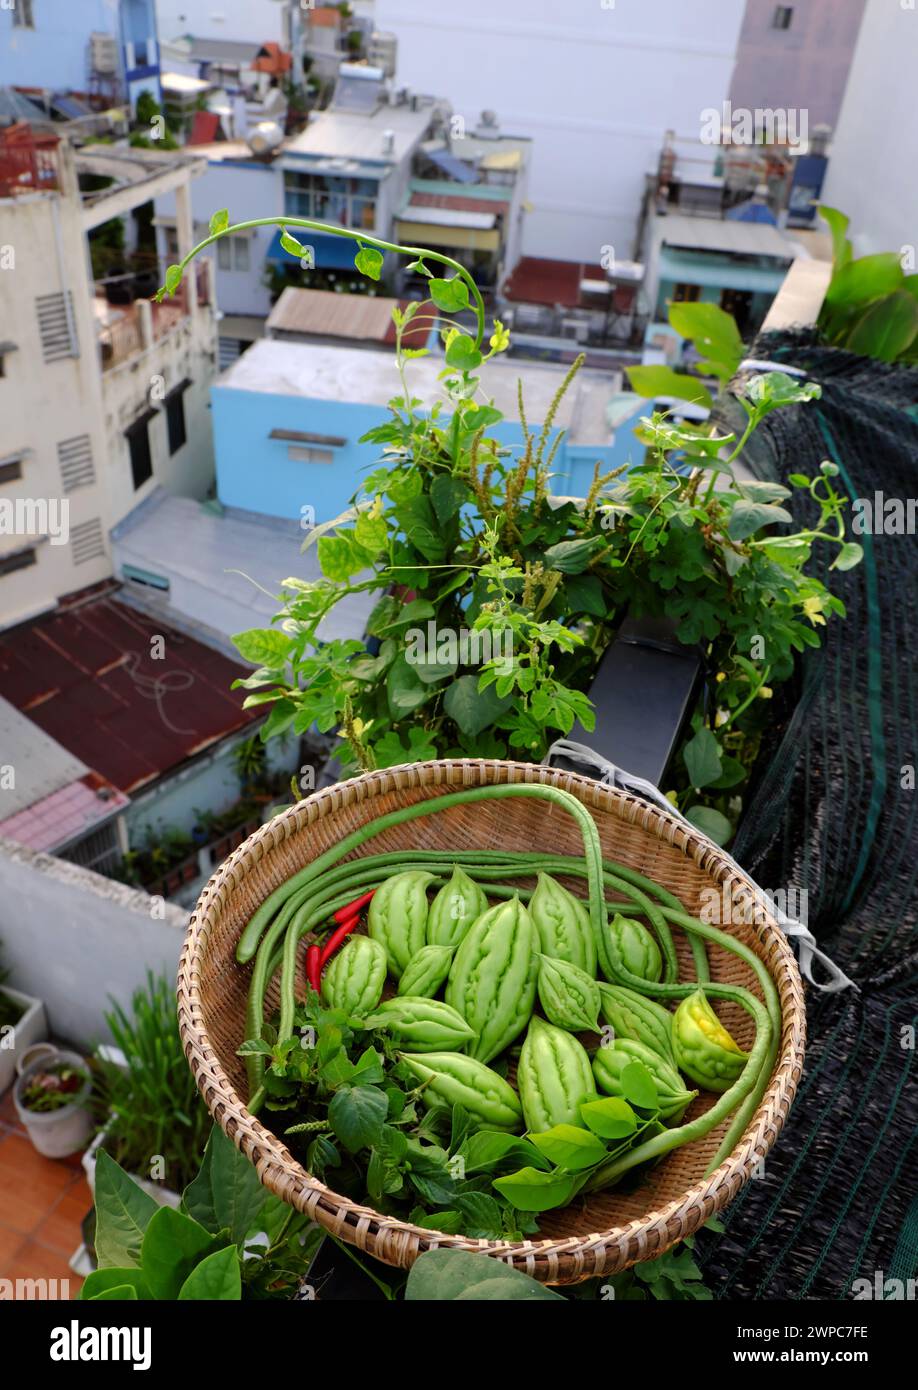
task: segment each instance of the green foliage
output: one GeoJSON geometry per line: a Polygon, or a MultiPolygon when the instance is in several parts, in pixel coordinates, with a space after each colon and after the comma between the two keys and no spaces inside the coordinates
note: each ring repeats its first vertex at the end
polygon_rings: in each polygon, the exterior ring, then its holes
{"type": "Polygon", "coordinates": [[[261,1185],[255,1169],[216,1126],[209,1137],[200,1171],[185,1191],[180,1210],[159,1206],[104,1152],[100,1152],[96,1172],[96,1253],[98,1269],[87,1277],[80,1294],[81,1300],[211,1300],[230,1301],[290,1298],[305,1276],[323,1235],[306,1217],[283,1204],[261,1185]]]}
{"type": "Polygon", "coordinates": [[[421,1255],[412,1267],[405,1289],[405,1301],[563,1301],[563,1296],[502,1262],[469,1252],[457,1250],[430,1250],[421,1255]]]}
{"type": "MultiPolygon", "coordinates": [[[[551,434],[560,394],[537,435],[523,420],[524,447],[514,454],[495,435],[501,413],[477,397],[481,353],[453,327],[444,330],[443,398],[426,409],[409,391],[403,336],[419,305],[396,317],[402,390],[389,404],[389,418],[366,434],[382,456],[345,515],[310,532],[304,546],[316,545],[323,577],[313,582],[287,579],[274,627],[237,635],[239,652],[261,668],[242,682],[249,704],[272,702],[278,715],[262,737],[284,728],[338,733],[343,766],[368,769],[431,756],[519,756],[538,761],[555,738],[595,724],[587,692],[602,653],[626,613],[670,618],[683,642],[702,646],[712,678],[708,700],[695,716],[686,757],[675,768],[672,796],[686,813],[702,806],[707,830],[722,843],[733,832],[774,684],[789,678],[795,654],[819,643],[816,628],[843,606],[804,568],[817,542],[838,547],[837,567],[857,562],[841,521],[843,501],[826,473],[794,484],[809,495],[819,520],[790,535],[789,489],[778,484],[736,482],[730,466],[763,419],[776,409],[805,404],[819,396],[819,387],[780,372],[754,376],[738,392],[748,422],[740,440],[653,413],[638,428],[646,459],[626,474],[596,475],[588,497],[579,502],[550,498],[549,479],[558,437],[551,434]],[[368,624],[368,642],[318,640],[319,624],[350,593],[378,593],[368,624]]],[[[673,305],[672,317],[697,343],[705,370],[726,381],[734,375],[743,351],[733,320],[713,305],[673,305]]],[[[430,281],[436,302],[453,305],[466,287],[459,280],[430,281]]],[[[506,333],[497,323],[485,361],[506,346],[506,333]]],[[[674,382],[640,376],[638,383],[674,394],[674,382]]],[[[704,387],[684,376],[683,395],[705,399],[704,387]]]]}
{"type": "Polygon", "coordinates": [[[918,361],[918,276],[905,274],[899,252],[882,253],[854,259],[848,235],[849,219],[836,209],[824,206],[818,209],[831,230],[833,245],[833,273],[818,320],[818,327],[825,342],[880,361],[912,363],[918,361]]]}
{"type": "Polygon", "coordinates": [[[115,1002],[105,1018],[114,1042],[124,1054],[126,1067],[98,1057],[95,1064],[98,1097],[103,1119],[112,1118],[104,1142],[110,1154],[129,1170],[148,1177],[153,1163],[161,1160],[165,1185],[179,1192],[198,1169],[211,1122],[187,1064],[178,1030],[173,987],[162,977],[156,978],[148,971],[146,987],[135,991],[128,1011],[115,1002]]]}

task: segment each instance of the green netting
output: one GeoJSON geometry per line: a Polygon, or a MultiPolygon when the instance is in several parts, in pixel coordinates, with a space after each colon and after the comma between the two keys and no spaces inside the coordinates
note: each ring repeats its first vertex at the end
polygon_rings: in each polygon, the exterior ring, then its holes
{"type": "MultiPolygon", "coordinates": [[[[810,926],[822,945],[861,988],[832,996],[808,993],[808,1051],[803,1081],[784,1133],[766,1163],[763,1178],[748,1183],[727,1213],[723,1235],[705,1232],[698,1243],[708,1280],[719,1297],[847,1299],[857,1278],[912,1277],[918,1241],[918,1092],[914,1038],[918,958],[918,793],[908,772],[918,763],[918,544],[914,535],[863,535],[864,563],[847,574],[823,575],[848,606],[847,620],[831,622],[821,650],[807,657],[759,763],[761,772],[733,852],[764,888],[806,888],[810,926]]],[[[824,458],[835,460],[848,497],[915,498],[918,487],[918,371],[880,364],[784,335],[758,341],[754,356],[801,368],[824,388],[821,402],[770,416],[751,464],[759,477],[783,480],[793,471],[813,475],[824,458]]],[[[809,521],[807,500],[794,504],[802,521],[809,521]]]]}

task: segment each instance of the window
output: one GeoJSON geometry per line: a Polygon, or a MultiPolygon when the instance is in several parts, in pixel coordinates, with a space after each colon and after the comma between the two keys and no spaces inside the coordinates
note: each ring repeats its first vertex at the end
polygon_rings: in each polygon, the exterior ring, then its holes
{"type": "Polygon", "coordinates": [[[33,566],[37,561],[35,548],[27,548],[0,557],[0,578],[18,570],[33,566]]]}
{"type": "Polygon", "coordinates": [[[153,471],[148,429],[149,416],[145,416],[131,427],[126,433],[129,449],[134,491],[138,490],[152,475],[153,471]]]}
{"type": "Polygon", "coordinates": [[[33,0],[14,0],[14,7],[12,13],[14,27],[30,28],[34,30],[33,0]]]}
{"type": "Polygon", "coordinates": [[[184,389],[191,383],[186,379],[172,390],[165,398],[165,405],[167,424],[168,444],[170,456],[185,444],[187,437],[183,398],[184,389]]]}
{"type": "Polygon", "coordinates": [[[18,459],[0,462],[0,484],[11,482],[22,477],[22,461],[18,459]]]}
{"type": "Polygon", "coordinates": [[[285,187],[285,212],[292,216],[302,216],[359,230],[373,231],[375,223],[378,182],[372,179],[332,177],[287,172],[284,177],[285,187]]]}
{"type": "Polygon", "coordinates": [[[228,271],[247,272],[250,267],[250,247],[248,238],[241,236],[223,238],[217,245],[217,263],[220,270],[228,271]]]}
{"type": "Polygon", "coordinates": [[[675,285],[673,295],[673,302],[680,303],[688,303],[699,302],[701,291],[701,286],[684,283],[679,283],[675,285]]]}
{"type": "Polygon", "coordinates": [[[773,28],[780,30],[787,30],[791,27],[794,11],[792,6],[778,6],[775,11],[773,22],[773,28]]]}
{"type": "Polygon", "coordinates": [[[334,461],[334,452],[330,449],[289,445],[287,452],[289,460],[314,464],[331,465],[334,461]]]}

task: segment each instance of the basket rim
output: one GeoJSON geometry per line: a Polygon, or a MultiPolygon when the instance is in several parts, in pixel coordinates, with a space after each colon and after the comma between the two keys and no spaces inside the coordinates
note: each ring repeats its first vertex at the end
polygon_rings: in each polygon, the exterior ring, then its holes
{"type": "Polygon", "coordinates": [[[260,827],[227,858],[205,885],[189,921],[179,964],[177,987],[179,1029],[185,1053],[198,1086],[215,1121],[253,1163],[265,1187],[339,1236],[387,1263],[407,1265],[429,1248],[455,1248],[490,1254],[548,1283],[566,1283],[617,1272],[640,1260],[656,1256],[698,1228],[732,1199],[776,1141],[794,1098],[802,1070],[805,1035],[804,989],[791,944],[746,874],[738,870],[717,845],[684,820],[635,795],[579,774],[534,764],[488,759],[446,759],[400,765],[363,774],[317,791],[260,827]],[[220,1063],[206,1031],[199,982],[211,920],[220,917],[226,898],[237,889],[248,872],[296,833],[351,802],[373,800],[387,793],[410,790],[450,792],[458,787],[498,783],[542,782],[569,791],[588,807],[616,815],[685,854],[720,887],[729,883],[734,900],[756,905],[753,928],[764,953],[760,955],[775,982],[781,1003],[782,1027],[778,1055],[767,1090],[733,1152],[707,1177],[699,1178],[680,1195],[637,1218],[607,1230],[580,1236],[495,1241],[448,1234],[385,1215],[339,1194],[311,1175],[276,1135],[251,1114],[220,1063]]]}

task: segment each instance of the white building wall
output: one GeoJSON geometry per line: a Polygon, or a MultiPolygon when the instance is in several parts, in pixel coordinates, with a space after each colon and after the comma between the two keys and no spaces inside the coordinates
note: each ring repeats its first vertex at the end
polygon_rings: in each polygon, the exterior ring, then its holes
{"type": "MultiPolygon", "coordinates": [[[[281,216],[284,210],[283,174],[278,164],[266,166],[218,161],[209,163],[205,172],[190,184],[196,242],[207,237],[210,218],[214,212],[224,208],[228,208],[231,223],[259,217],[281,216]]],[[[211,260],[216,280],[216,300],[223,314],[267,317],[271,307],[269,294],[264,282],[266,254],[277,230],[273,225],[256,229],[246,236],[249,243],[248,269],[219,269],[215,247],[202,254],[211,260]]],[[[171,194],[156,200],[156,216],[161,219],[175,217],[175,196],[171,194]]]]}
{"type": "Polygon", "coordinates": [[[429,0],[376,0],[377,27],[396,34],[398,41],[398,83],[423,92],[435,86],[473,128],[482,109],[495,109],[503,132],[530,136],[534,142],[529,194],[533,209],[525,223],[524,255],[599,262],[603,245],[613,245],[619,255],[630,256],[646,172],[655,168],[665,130],[672,128],[680,137],[698,140],[703,109],[720,106],[728,95],[745,0],[615,0],[614,6],[599,0],[499,0],[465,0],[462,5],[432,6],[429,0]]]}
{"type": "Polygon", "coordinates": [[[918,123],[915,118],[915,85],[918,68],[918,10],[885,0],[868,0],[829,162],[822,202],[846,212],[852,219],[851,234],[858,255],[918,246],[918,181],[914,178],[918,160],[918,123]]]}
{"type": "MultiPolygon", "coordinates": [[[[0,338],[15,343],[17,349],[4,356],[4,375],[0,380],[0,459],[24,451],[21,479],[0,483],[0,501],[34,500],[59,507],[66,502],[68,541],[61,545],[47,540],[36,544],[36,564],[0,577],[0,627],[7,627],[53,607],[58,597],[98,582],[112,573],[107,541],[109,514],[104,486],[106,448],[100,390],[98,351],[78,203],[67,196],[66,181],[64,194],[44,193],[0,200],[0,284],[0,338]],[[77,355],[44,362],[36,299],[67,290],[71,293],[77,355]],[[88,435],[95,480],[64,493],[57,445],[88,435]],[[72,545],[73,528],[99,521],[105,550],[99,557],[75,563],[72,545]]],[[[0,534],[0,557],[39,540],[35,534],[0,534]]],[[[65,181],[73,171],[64,169],[65,181]]]]}
{"type": "Polygon", "coordinates": [[[44,1001],[51,1035],[86,1049],[109,1038],[104,1019],[113,998],[127,1006],[134,991],[144,985],[147,968],[174,980],[188,914],[171,903],[158,903],[148,895],[61,860],[0,840],[0,939],[3,943],[3,959],[13,986],[44,1001]]]}
{"type": "Polygon", "coordinates": [[[156,0],[158,30],[161,40],[170,40],[189,34],[197,37],[216,38],[239,41],[280,42],[283,36],[283,16],[286,6],[275,0],[156,0]]]}

